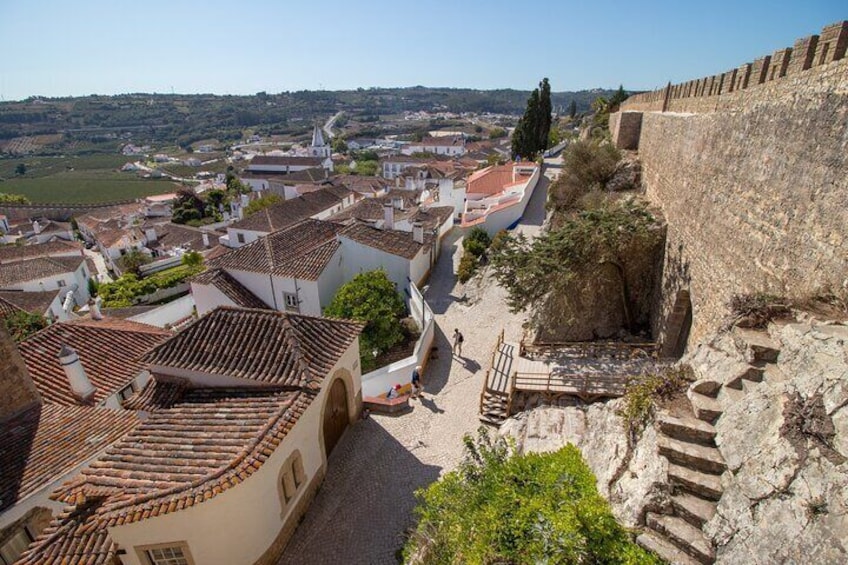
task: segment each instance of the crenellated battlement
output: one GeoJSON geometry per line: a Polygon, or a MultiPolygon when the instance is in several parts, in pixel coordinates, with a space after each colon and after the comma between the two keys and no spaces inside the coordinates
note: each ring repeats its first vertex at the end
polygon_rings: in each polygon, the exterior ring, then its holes
{"type": "Polygon", "coordinates": [[[625,112],[636,111],[686,112],[699,113],[715,111],[735,106],[744,99],[746,92],[776,81],[784,81],[841,60],[845,57],[848,46],[848,20],[824,27],[819,35],[812,35],[797,40],[792,47],[777,50],[773,54],[764,56],[726,72],[673,85],[669,83],[665,88],[632,96],[622,104],[621,110],[625,112]]]}

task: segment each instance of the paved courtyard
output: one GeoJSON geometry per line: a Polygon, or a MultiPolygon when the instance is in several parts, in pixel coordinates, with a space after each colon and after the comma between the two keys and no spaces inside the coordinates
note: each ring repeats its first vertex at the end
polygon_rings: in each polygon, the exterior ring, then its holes
{"type": "MultiPolygon", "coordinates": [[[[463,455],[462,436],[478,430],[479,396],[497,334],[504,327],[506,340],[517,341],[521,338],[521,317],[510,314],[505,304],[505,291],[493,284],[488,285],[480,297],[472,303],[465,298],[463,286],[456,281],[454,270],[461,254],[461,235],[454,230],[444,241],[441,256],[431,276],[425,295],[436,315],[437,327],[435,342],[438,351],[428,364],[424,377],[425,399],[411,401],[412,411],[399,416],[374,415],[350,427],[331,456],[325,481],[287,547],[280,564],[396,564],[406,531],[414,526],[414,491],[456,467],[463,455]],[[461,358],[452,357],[449,339],[456,327],[466,336],[461,358]]],[[[537,234],[544,220],[548,179],[543,176],[517,229],[531,236],[537,234]]]]}

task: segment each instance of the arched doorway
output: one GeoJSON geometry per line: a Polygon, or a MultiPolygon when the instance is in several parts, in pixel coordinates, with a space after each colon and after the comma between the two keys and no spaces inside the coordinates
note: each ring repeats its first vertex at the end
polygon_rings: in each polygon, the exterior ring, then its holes
{"type": "Polygon", "coordinates": [[[692,306],[689,290],[680,290],[677,294],[674,306],[668,318],[666,328],[666,338],[662,350],[662,358],[679,359],[685,351],[692,323],[692,306]]]}
{"type": "Polygon", "coordinates": [[[328,392],[324,414],[323,429],[325,452],[328,458],[335,446],[349,423],[349,416],[347,398],[347,388],[342,378],[337,378],[333,382],[328,392]]]}

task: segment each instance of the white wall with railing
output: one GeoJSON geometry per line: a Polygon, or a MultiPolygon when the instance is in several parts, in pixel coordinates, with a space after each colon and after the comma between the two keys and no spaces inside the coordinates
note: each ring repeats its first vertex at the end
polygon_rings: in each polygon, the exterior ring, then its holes
{"type": "Polygon", "coordinates": [[[362,396],[378,396],[386,392],[396,384],[404,385],[410,383],[413,370],[418,365],[422,365],[429,354],[435,335],[435,323],[434,314],[421,293],[414,283],[409,282],[406,300],[411,315],[418,326],[421,333],[417,341],[412,355],[371,372],[362,375],[362,396]]]}

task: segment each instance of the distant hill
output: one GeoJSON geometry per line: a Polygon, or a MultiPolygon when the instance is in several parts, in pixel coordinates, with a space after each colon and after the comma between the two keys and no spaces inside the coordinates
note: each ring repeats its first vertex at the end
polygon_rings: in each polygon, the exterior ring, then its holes
{"type": "MultiPolygon", "coordinates": [[[[225,141],[240,139],[245,128],[252,128],[264,134],[284,134],[300,132],[316,120],[324,120],[341,109],[353,119],[398,114],[407,111],[487,112],[505,114],[521,114],[530,92],[510,89],[484,90],[418,87],[407,88],[373,88],[348,91],[303,91],[274,94],[259,93],[248,96],[133,94],[63,98],[31,98],[24,101],[0,103],[0,141],[26,136],[48,136],[63,132],[66,140],[96,141],[100,137],[110,137],[132,131],[133,140],[165,141],[185,145],[209,138],[225,141]]],[[[566,111],[574,99],[579,112],[586,111],[597,96],[610,96],[613,91],[597,89],[575,92],[552,93],[553,108],[566,111]]]]}

